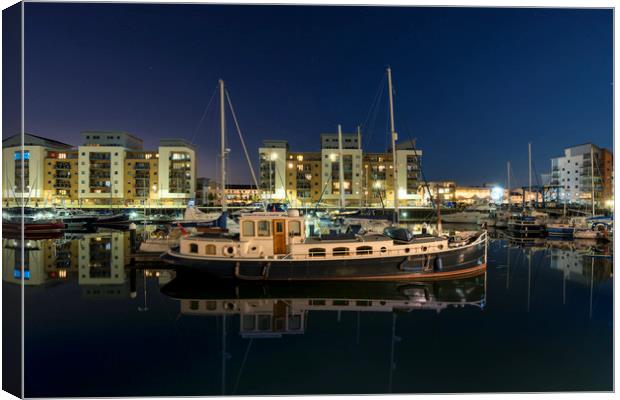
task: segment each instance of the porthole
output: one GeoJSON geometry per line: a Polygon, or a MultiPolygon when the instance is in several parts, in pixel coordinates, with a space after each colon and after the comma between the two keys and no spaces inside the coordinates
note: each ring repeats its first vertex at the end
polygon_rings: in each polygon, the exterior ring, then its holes
{"type": "Polygon", "coordinates": [[[409,253],[410,252],[410,248],[405,248],[405,253],[409,253]]]}
{"type": "Polygon", "coordinates": [[[422,249],[423,252],[425,252],[429,249],[425,246],[423,246],[422,249]]]}
{"type": "Polygon", "coordinates": [[[381,253],[385,253],[387,250],[387,248],[385,247],[381,247],[380,251],[381,253]]]}

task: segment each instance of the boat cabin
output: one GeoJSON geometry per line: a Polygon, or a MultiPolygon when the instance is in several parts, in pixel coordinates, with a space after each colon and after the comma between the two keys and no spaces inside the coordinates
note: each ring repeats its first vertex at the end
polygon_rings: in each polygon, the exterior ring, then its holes
{"type": "Polygon", "coordinates": [[[344,235],[321,237],[306,237],[306,219],[295,210],[291,210],[285,213],[276,213],[270,212],[243,214],[239,221],[240,231],[238,237],[225,235],[207,236],[193,236],[182,238],[180,242],[180,253],[191,258],[225,259],[279,259],[316,261],[328,259],[345,259],[378,258],[394,256],[409,256],[430,254],[447,250],[449,246],[447,237],[435,237],[427,235],[418,235],[407,240],[403,240],[381,234],[352,235],[344,235]]]}

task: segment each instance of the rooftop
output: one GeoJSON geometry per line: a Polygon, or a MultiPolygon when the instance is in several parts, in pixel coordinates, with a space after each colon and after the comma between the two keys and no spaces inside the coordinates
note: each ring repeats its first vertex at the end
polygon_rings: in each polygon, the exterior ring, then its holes
{"type": "MultiPolygon", "coordinates": [[[[24,133],[24,140],[23,144],[26,146],[40,146],[57,149],[69,149],[73,148],[73,146],[59,141],[28,133],[24,133]]],[[[22,139],[21,134],[16,134],[3,139],[3,148],[22,146],[22,139]]]]}

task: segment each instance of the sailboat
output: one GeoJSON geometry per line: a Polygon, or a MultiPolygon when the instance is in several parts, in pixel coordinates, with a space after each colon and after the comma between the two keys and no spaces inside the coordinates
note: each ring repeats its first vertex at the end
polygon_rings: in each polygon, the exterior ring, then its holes
{"type": "MultiPolygon", "coordinates": [[[[343,224],[349,232],[370,233],[382,232],[383,230],[399,223],[399,206],[398,191],[397,156],[396,148],[397,134],[395,129],[394,114],[394,105],[391,67],[386,69],[388,91],[390,131],[392,155],[393,182],[394,192],[394,209],[392,217],[392,221],[385,219],[385,216],[365,215],[360,215],[359,211],[343,220],[343,224]]],[[[340,175],[341,174],[340,185],[343,185],[342,170],[342,163],[341,161],[340,175]]],[[[344,207],[344,196],[341,191],[341,207],[344,207]]],[[[339,141],[342,140],[340,133],[339,141]]],[[[360,131],[358,126],[358,136],[360,131]]]]}
{"type": "MultiPolygon", "coordinates": [[[[523,189],[524,203],[524,207],[521,213],[510,218],[507,225],[509,233],[512,237],[516,238],[525,239],[540,237],[544,235],[545,231],[545,225],[547,214],[539,212],[535,210],[525,208],[526,198],[525,189],[523,189]]],[[[529,185],[528,192],[531,196],[532,190],[532,158],[531,143],[528,143],[528,157],[529,179],[529,185]]]]}

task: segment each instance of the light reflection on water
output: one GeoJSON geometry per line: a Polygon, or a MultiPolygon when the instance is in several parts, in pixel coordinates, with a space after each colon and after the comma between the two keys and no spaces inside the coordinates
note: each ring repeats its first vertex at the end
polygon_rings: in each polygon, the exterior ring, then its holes
{"type": "MultiPolygon", "coordinates": [[[[496,238],[490,243],[487,273],[450,281],[346,284],[270,284],[215,282],[205,277],[167,269],[157,265],[127,267],[131,258],[129,232],[107,231],[54,240],[28,241],[25,261],[26,271],[26,396],[180,395],[427,392],[612,390],[612,287],[613,265],[609,246],[584,242],[537,241],[523,245],[496,238]]],[[[3,240],[3,290],[18,291],[20,257],[14,241],[3,240]]]]}

